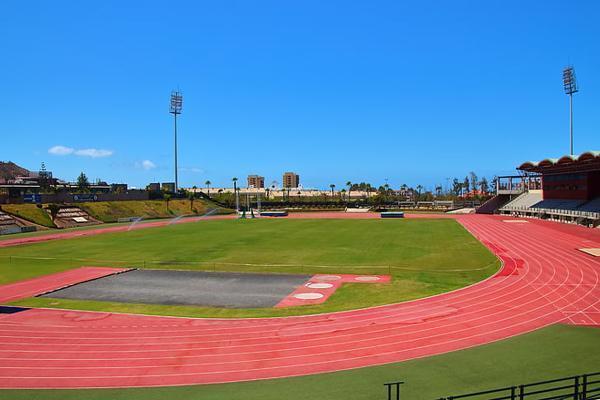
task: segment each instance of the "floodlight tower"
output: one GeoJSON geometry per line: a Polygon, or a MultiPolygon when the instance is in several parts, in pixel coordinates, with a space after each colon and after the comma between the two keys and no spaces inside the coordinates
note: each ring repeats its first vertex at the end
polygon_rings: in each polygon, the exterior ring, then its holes
{"type": "Polygon", "coordinates": [[[170,99],[170,112],[174,117],[174,150],[175,172],[175,193],[179,192],[178,191],[178,158],[177,135],[177,115],[181,114],[182,110],[182,105],[183,99],[182,94],[178,91],[172,91],[170,99]]]}
{"type": "Polygon", "coordinates": [[[563,84],[565,92],[569,96],[570,104],[570,154],[573,155],[574,154],[573,145],[573,94],[578,92],[578,88],[575,74],[573,66],[568,66],[563,69],[563,84]]]}

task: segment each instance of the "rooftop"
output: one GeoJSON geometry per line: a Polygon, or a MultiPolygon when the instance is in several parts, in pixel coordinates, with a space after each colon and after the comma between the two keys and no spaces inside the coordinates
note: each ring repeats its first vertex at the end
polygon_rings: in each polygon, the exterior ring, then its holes
{"type": "Polygon", "coordinates": [[[582,168],[585,169],[592,166],[594,170],[600,167],[600,151],[588,151],[577,155],[565,155],[559,158],[548,158],[538,161],[527,161],[522,164],[516,169],[527,172],[543,172],[552,170],[571,169],[574,167],[578,169],[582,168]]]}

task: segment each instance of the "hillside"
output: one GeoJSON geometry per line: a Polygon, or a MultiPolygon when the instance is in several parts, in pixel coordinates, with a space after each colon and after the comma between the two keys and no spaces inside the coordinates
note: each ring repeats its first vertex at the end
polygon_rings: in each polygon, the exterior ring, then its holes
{"type": "Polygon", "coordinates": [[[198,199],[193,202],[193,209],[189,200],[170,200],[167,209],[167,202],[163,200],[133,201],[103,202],[93,202],[76,204],[83,209],[93,217],[104,222],[117,222],[119,218],[142,217],[145,219],[162,218],[167,218],[185,215],[203,215],[215,209],[212,213],[228,213],[232,210],[225,209],[203,200],[198,199]]]}
{"type": "Polygon", "coordinates": [[[50,228],[54,228],[55,226],[51,219],[50,215],[43,209],[38,207],[33,204],[3,204],[1,207],[4,212],[8,213],[39,225],[44,226],[50,228]]]}
{"type": "Polygon", "coordinates": [[[6,162],[0,162],[0,181],[5,180],[10,180],[15,179],[16,176],[25,176],[29,175],[29,171],[26,169],[21,167],[14,163],[10,161],[6,162]]]}

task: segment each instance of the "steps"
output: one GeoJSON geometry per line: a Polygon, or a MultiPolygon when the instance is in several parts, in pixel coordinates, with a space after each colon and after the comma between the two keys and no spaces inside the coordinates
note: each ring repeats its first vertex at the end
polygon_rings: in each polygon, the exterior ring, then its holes
{"type": "Polygon", "coordinates": [[[58,228],[70,228],[80,226],[85,226],[101,224],[101,222],[91,217],[88,213],[77,207],[71,206],[65,206],[67,207],[60,208],[56,216],[53,221],[58,228]]]}

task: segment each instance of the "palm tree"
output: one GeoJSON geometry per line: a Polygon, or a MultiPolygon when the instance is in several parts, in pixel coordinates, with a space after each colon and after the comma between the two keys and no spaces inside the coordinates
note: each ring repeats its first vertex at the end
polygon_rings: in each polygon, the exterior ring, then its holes
{"type": "Polygon", "coordinates": [[[422,185],[418,185],[416,186],[417,192],[417,200],[420,200],[421,191],[423,188],[423,186],[422,185]]]}
{"type": "Polygon", "coordinates": [[[347,187],[348,185],[348,201],[352,200],[351,199],[351,195],[352,183],[351,181],[347,181],[346,184],[347,187]]]}
{"type": "Polygon", "coordinates": [[[268,199],[269,199],[270,192],[270,188],[267,187],[265,190],[267,200],[268,199]]]}
{"type": "Polygon", "coordinates": [[[408,188],[409,187],[405,184],[403,184],[402,183],[401,188],[402,191],[406,191],[408,188]]]}
{"type": "Polygon", "coordinates": [[[204,182],[206,183],[205,184],[207,188],[207,193],[210,198],[210,188],[211,182],[212,181],[208,180],[204,182]]]}
{"type": "Polygon", "coordinates": [[[344,188],[342,188],[340,192],[340,197],[343,201],[345,199],[346,189],[344,188]]]}
{"type": "Polygon", "coordinates": [[[330,184],[329,186],[331,189],[331,193],[332,197],[334,196],[334,192],[335,184],[330,184]]]}

